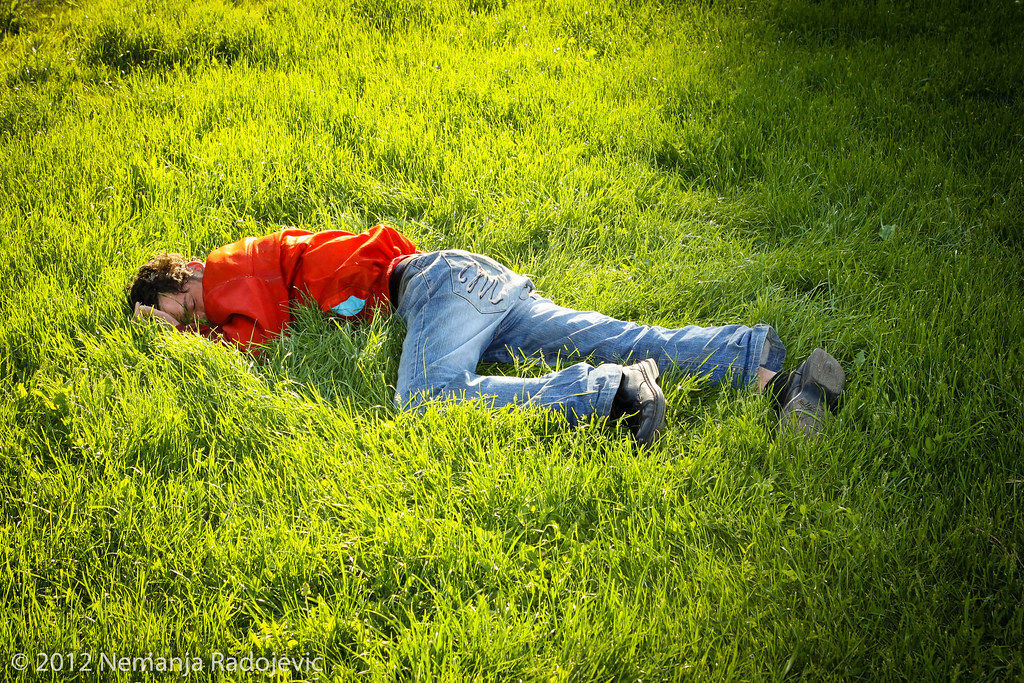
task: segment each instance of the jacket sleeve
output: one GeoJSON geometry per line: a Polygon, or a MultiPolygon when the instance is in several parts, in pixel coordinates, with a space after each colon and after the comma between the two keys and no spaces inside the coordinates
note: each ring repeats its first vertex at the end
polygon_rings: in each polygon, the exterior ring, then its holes
{"type": "Polygon", "coordinates": [[[245,316],[234,314],[223,325],[213,326],[202,324],[178,325],[177,330],[196,333],[210,340],[225,343],[230,343],[244,351],[258,355],[264,350],[263,345],[275,337],[253,320],[245,316]]]}
{"type": "Polygon", "coordinates": [[[239,314],[232,314],[224,324],[217,327],[224,337],[238,346],[242,350],[258,356],[264,349],[264,345],[274,339],[277,335],[271,333],[266,330],[253,319],[239,314]]]}

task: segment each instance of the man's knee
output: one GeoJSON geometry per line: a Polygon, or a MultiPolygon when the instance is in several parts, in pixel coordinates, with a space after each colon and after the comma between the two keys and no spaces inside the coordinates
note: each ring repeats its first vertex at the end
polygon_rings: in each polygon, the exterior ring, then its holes
{"type": "Polygon", "coordinates": [[[428,403],[451,398],[465,391],[468,372],[442,368],[433,368],[431,372],[427,373],[416,381],[400,381],[395,394],[395,401],[397,408],[405,410],[422,410],[428,403]]]}

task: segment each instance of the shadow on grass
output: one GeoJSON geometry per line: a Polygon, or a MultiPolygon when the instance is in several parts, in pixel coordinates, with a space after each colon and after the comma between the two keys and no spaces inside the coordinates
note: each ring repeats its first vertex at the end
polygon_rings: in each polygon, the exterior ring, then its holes
{"type": "Polygon", "coordinates": [[[156,17],[131,13],[132,20],[119,17],[102,20],[85,40],[82,51],[85,63],[93,65],[105,65],[123,74],[139,69],[167,69],[175,67],[194,68],[213,64],[232,65],[240,62],[273,66],[278,63],[281,55],[278,47],[270,37],[269,29],[263,22],[247,13],[237,12],[230,14],[221,9],[220,14],[212,13],[202,17],[189,17],[183,26],[175,30],[156,17]]]}

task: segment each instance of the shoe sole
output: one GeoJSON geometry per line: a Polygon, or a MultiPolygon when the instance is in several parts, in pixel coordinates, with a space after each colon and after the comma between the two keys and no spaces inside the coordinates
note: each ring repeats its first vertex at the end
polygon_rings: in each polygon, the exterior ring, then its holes
{"type": "Polygon", "coordinates": [[[643,373],[645,380],[649,381],[654,390],[656,411],[652,421],[654,425],[650,430],[650,435],[644,434],[643,437],[638,433],[635,438],[638,445],[642,447],[650,447],[660,434],[664,424],[666,409],[666,399],[657,381],[660,375],[660,371],[654,359],[646,359],[635,366],[643,373]]]}
{"type": "Polygon", "coordinates": [[[796,399],[784,408],[779,427],[781,431],[791,424],[806,438],[816,436],[829,413],[837,410],[840,397],[845,385],[845,372],[837,360],[823,349],[815,349],[801,367],[804,382],[816,385],[822,393],[825,402],[812,405],[796,399]]]}
{"type": "Polygon", "coordinates": [[[834,411],[837,409],[840,396],[845,386],[845,372],[837,360],[824,350],[819,348],[812,352],[805,363],[804,378],[817,385],[823,392],[830,410],[834,411]]]}

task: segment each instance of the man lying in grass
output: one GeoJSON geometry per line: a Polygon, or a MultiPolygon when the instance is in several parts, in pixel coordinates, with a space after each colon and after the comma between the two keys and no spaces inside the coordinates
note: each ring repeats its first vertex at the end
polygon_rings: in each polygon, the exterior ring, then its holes
{"type": "Polygon", "coordinates": [[[770,393],[781,421],[810,436],[819,431],[829,412],[834,412],[845,381],[843,369],[831,355],[818,348],[794,372],[780,373],[786,350],[770,325],[666,328],[620,321],[595,312],[581,312],[561,307],[536,292],[529,278],[515,273],[489,258],[457,249],[424,253],[393,227],[378,225],[363,233],[288,229],[260,238],[247,238],[212,251],[204,262],[187,261],[177,254],[160,253],[140,268],[129,294],[135,318],[153,318],[169,325],[228,340],[251,352],[286,329],[292,304],[311,298],[326,313],[365,319],[380,309],[392,308],[408,326],[399,365],[396,400],[400,407],[415,407],[432,398],[483,398],[496,406],[530,403],[563,413],[571,424],[595,415],[623,421],[639,444],[651,445],[662,428],[666,401],[657,381],[660,373],[672,367],[719,382],[728,378],[770,393]],[[537,378],[478,375],[478,363],[557,357],[594,358],[600,366],[582,362],[537,378]]]}

